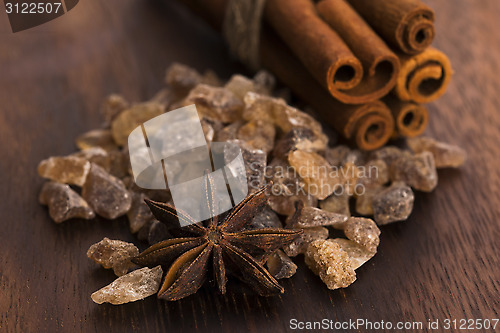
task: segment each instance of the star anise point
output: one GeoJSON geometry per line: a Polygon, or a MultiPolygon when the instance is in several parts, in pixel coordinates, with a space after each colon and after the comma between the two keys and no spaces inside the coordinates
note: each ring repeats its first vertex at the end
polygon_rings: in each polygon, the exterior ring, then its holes
{"type": "MultiPolygon", "coordinates": [[[[142,266],[154,266],[160,264],[168,268],[164,281],[158,293],[158,297],[167,300],[177,300],[195,293],[203,284],[206,279],[209,262],[212,263],[214,279],[222,295],[226,292],[227,273],[230,272],[241,280],[249,285],[260,295],[267,296],[284,292],[283,288],[256,258],[270,253],[290,243],[300,234],[303,230],[279,229],[268,229],[246,230],[244,228],[258,212],[267,205],[267,186],[258,191],[248,196],[219,221],[219,216],[215,216],[204,223],[198,223],[187,214],[175,209],[172,205],[148,200],[146,201],[154,216],[172,229],[172,234],[180,236],[155,244],[134,258],[133,262],[142,266]]],[[[214,183],[210,175],[206,175],[205,192],[210,211],[214,212],[212,202],[215,197],[214,183]]]]}

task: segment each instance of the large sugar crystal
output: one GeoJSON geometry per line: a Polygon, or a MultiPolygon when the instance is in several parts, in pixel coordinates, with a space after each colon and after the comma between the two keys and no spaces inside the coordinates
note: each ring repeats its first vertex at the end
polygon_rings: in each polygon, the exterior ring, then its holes
{"type": "Polygon", "coordinates": [[[146,267],[141,269],[136,270],[126,275],[120,277],[107,286],[93,293],[91,297],[95,303],[100,304],[107,302],[116,305],[132,302],[143,299],[156,293],[159,289],[161,280],[163,273],[161,266],[157,266],[151,269],[146,267]]]}
{"type": "Polygon", "coordinates": [[[171,236],[168,230],[168,227],[163,223],[162,223],[155,219],[153,219],[151,224],[149,226],[149,232],[147,238],[148,244],[153,245],[161,241],[171,238],[171,236]]]}
{"type": "Polygon", "coordinates": [[[350,217],[345,225],[344,232],[347,238],[353,241],[362,246],[371,253],[375,253],[380,242],[379,237],[381,232],[374,221],[370,219],[366,218],[354,217],[350,217]]]}
{"type": "Polygon", "coordinates": [[[345,164],[351,163],[357,166],[361,166],[365,163],[366,155],[365,153],[361,151],[356,149],[351,149],[344,157],[344,158],[341,163],[343,165],[347,165],[345,164]]]}
{"type": "Polygon", "coordinates": [[[297,150],[308,152],[317,152],[322,151],[326,149],[327,143],[326,136],[317,137],[314,132],[310,129],[306,128],[295,128],[290,131],[277,142],[275,146],[273,151],[273,155],[282,158],[287,158],[290,152],[297,150]]]}
{"type": "Polygon", "coordinates": [[[210,69],[208,69],[203,72],[202,77],[201,83],[212,86],[217,87],[221,87],[223,84],[222,80],[219,77],[216,72],[210,69]]]}
{"type": "Polygon", "coordinates": [[[77,137],[76,142],[77,147],[82,150],[92,148],[98,147],[107,150],[111,150],[117,147],[113,139],[111,131],[108,129],[96,129],[87,132],[77,137]]]}
{"type": "Polygon", "coordinates": [[[145,122],[164,113],[165,110],[163,105],[151,102],[136,104],[120,113],[111,123],[111,127],[113,138],[117,145],[122,146],[127,144],[129,134],[136,128],[145,122]]]}
{"type": "Polygon", "coordinates": [[[242,75],[234,74],[229,80],[224,87],[228,90],[232,92],[238,98],[243,101],[245,96],[248,92],[255,92],[256,88],[253,80],[250,79],[242,75]]]}
{"type": "Polygon", "coordinates": [[[243,119],[249,121],[256,120],[260,120],[265,121],[269,123],[274,124],[274,119],[273,115],[275,109],[283,108],[287,106],[284,100],[270,97],[259,94],[252,92],[250,92],[245,95],[244,99],[245,107],[243,113],[243,119]]]}
{"type": "Polygon", "coordinates": [[[362,167],[358,168],[360,171],[358,174],[357,182],[358,186],[367,187],[375,187],[386,184],[389,180],[389,170],[386,163],[381,159],[377,159],[375,160],[371,160],[362,167]]]}
{"type": "Polygon", "coordinates": [[[335,175],[330,165],[323,157],[318,154],[299,151],[295,151],[288,156],[288,160],[290,164],[296,171],[304,181],[307,184],[305,188],[308,193],[322,200],[329,196],[340,185],[342,181],[338,175],[335,175]]]}
{"type": "Polygon", "coordinates": [[[65,157],[51,157],[40,162],[38,166],[38,172],[41,177],[46,178],[61,183],[71,184],[81,186],[84,184],[90,169],[90,164],[86,159],[73,156],[67,156],[65,157]]]}
{"type": "Polygon", "coordinates": [[[349,204],[350,196],[345,192],[341,192],[343,193],[337,195],[334,191],[334,193],[325,199],[319,202],[320,208],[326,211],[334,213],[341,214],[345,216],[350,216],[350,209],[349,204]]]}
{"type": "Polygon", "coordinates": [[[269,199],[269,205],[276,213],[289,216],[294,213],[296,202],[301,201],[303,202],[305,206],[316,206],[317,201],[313,196],[308,194],[305,190],[306,185],[298,176],[294,169],[285,162],[283,160],[275,158],[269,165],[266,171],[266,178],[272,182],[269,199]]]}
{"type": "Polygon", "coordinates": [[[421,153],[427,151],[432,153],[437,168],[456,168],[464,164],[467,156],[466,151],[457,146],[437,141],[435,139],[428,137],[415,137],[407,140],[408,146],[416,153],[421,153]]]}
{"type": "Polygon", "coordinates": [[[90,246],[87,252],[87,257],[93,260],[98,264],[102,265],[104,268],[108,269],[112,268],[114,272],[117,276],[121,276],[127,273],[129,269],[135,266],[130,259],[139,254],[138,248],[133,244],[118,240],[112,240],[108,238],[104,238],[103,240],[90,246]]]}
{"type": "Polygon", "coordinates": [[[305,261],[307,265],[315,274],[319,276],[329,289],[345,288],[351,284],[356,280],[356,274],[353,267],[353,263],[347,252],[343,251],[337,242],[331,239],[326,240],[318,240],[313,242],[309,245],[305,254],[305,261]]]}
{"type": "Polygon", "coordinates": [[[108,152],[109,166],[109,173],[114,176],[119,178],[123,178],[128,175],[132,174],[129,154],[128,149],[121,149],[123,150],[116,149],[108,152]]]}
{"type": "Polygon", "coordinates": [[[255,91],[260,94],[269,95],[273,92],[274,89],[276,84],[276,80],[275,76],[266,70],[259,70],[255,75],[253,78],[254,85],[255,87],[255,91]]]}
{"type": "Polygon", "coordinates": [[[240,151],[244,161],[249,193],[253,193],[261,188],[265,185],[265,175],[267,163],[267,155],[264,151],[254,148],[244,141],[236,140],[231,140],[225,147],[224,153],[225,163],[228,164],[235,158],[240,151]]]}
{"type": "Polygon", "coordinates": [[[204,118],[202,118],[201,121],[202,130],[203,130],[207,143],[211,143],[215,139],[216,131],[222,129],[223,125],[222,123],[204,118]]]}
{"type": "Polygon", "coordinates": [[[241,118],[241,114],[244,106],[242,101],[232,92],[224,88],[210,86],[203,84],[199,84],[192,90],[190,92],[184,101],[183,105],[195,104],[198,112],[202,116],[211,120],[219,121],[224,123],[228,123],[236,121],[241,118]]]}
{"type": "Polygon", "coordinates": [[[99,166],[92,164],[91,169],[82,190],[82,196],[94,210],[99,215],[108,219],[114,219],[128,212],[131,206],[132,201],[131,196],[121,180],[111,175],[99,166]]]}
{"type": "Polygon", "coordinates": [[[301,209],[299,214],[295,214],[288,222],[294,225],[286,224],[291,227],[298,228],[305,228],[323,226],[332,226],[338,229],[343,229],[343,227],[348,218],[346,215],[339,214],[332,212],[313,207],[305,207],[301,209]]]}
{"type": "Polygon", "coordinates": [[[107,151],[100,147],[93,147],[75,153],[71,155],[76,157],[83,158],[90,162],[98,165],[104,169],[109,172],[111,167],[111,160],[109,155],[107,151]]]}
{"type": "Polygon", "coordinates": [[[345,251],[351,260],[352,264],[352,268],[355,270],[362,266],[365,263],[375,255],[375,252],[368,251],[365,247],[361,246],[355,242],[347,239],[337,238],[332,240],[339,245],[341,250],[345,251]]]}
{"type": "Polygon", "coordinates": [[[281,129],[283,133],[287,133],[294,128],[307,128],[311,130],[319,137],[324,135],[322,129],[321,124],[315,119],[310,115],[304,112],[292,107],[285,104],[285,107],[274,108],[273,112],[273,116],[275,125],[281,129]]]}
{"type": "Polygon", "coordinates": [[[327,143],[327,139],[322,130],[321,124],[310,115],[286,104],[286,102],[282,99],[266,96],[251,92],[248,92],[244,98],[245,108],[243,112],[243,119],[248,121],[255,120],[261,120],[273,124],[279,128],[282,133],[287,133],[296,128],[305,128],[311,130],[318,139],[327,143]]]}
{"type": "Polygon", "coordinates": [[[282,250],[278,249],[268,257],[266,264],[269,272],[274,278],[278,279],[289,278],[293,276],[296,272],[297,266],[282,250]]]}
{"type": "Polygon", "coordinates": [[[426,151],[412,156],[403,156],[394,161],[391,165],[390,169],[391,179],[394,181],[402,181],[417,190],[425,192],[430,192],[434,190],[438,182],[438,177],[433,155],[429,152],[426,151]]]}
{"type": "Polygon", "coordinates": [[[397,159],[405,155],[409,157],[410,153],[399,148],[394,146],[386,146],[374,151],[370,153],[370,159],[377,160],[375,159],[380,159],[384,161],[389,168],[393,162],[397,159]]]}
{"type": "Polygon", "coordinates": [[[393,222],[406,220],[412,212],[414,200],[414,195],[412,189],[408,186],[401,182],[394,182],[391,186],[375,195],[373,198],[372,203],[374,214],[374,219],[379,226],[393,222]]]}
{"type": "Polygon", "coordinates": [[[274,141],[276,133],[275,127],[271,124],[267,122],[259,120],[247,122],[246,124],[239,128],[237,135],[237,139],[244,141],[252,147],[252,148],[261,150],[268,154],[274,147],[274,141]]]}
{"type": "Polygon", "coordinates": [[[276,228],[283,228],[282,224],[277,214],[272,210],[268,207],[257,214],[253,219],[246,227],[248,229],[255,229],[276,228]]]}
{"type": "Polygon", "coordinates": [[[202,75],[195,69],[185,65],[178,63],[173,63],[167,68],[166,73],[165,80],[169,87],[182,94],[182,93],[186,94],[197,85],[202,82],[202,75]]]}
{"type": "Polygon", "coordinates": [[[298,236],[294,241],[287,245],[283,247],[284,252],[290,257],[294,257],[302,253],[305,253],[309,244],[314,241],[319,240],[324,240],[328,238],[329,232],[327,228],[323,227],[312,227],[303,229],[303,233],[298,236]]]}
{"type": "Polygon", "coordinates": [[[123,111],[129,107],[129,103],[125,99],[123,96],[116,94],[110,94],[105,100],[101,107],[101,112],[104,118],[105,124],[108,127],[111,121],[123,111]]]}
{"type": "Polygon", "coordinates": [[[351,151],[350,148],[344,145],[338,145],[334,147],[326,149],[325,154],[325,159],[329,162],[331,166],[338,167],[339,167],[344,164],[346,158],[351,151]]]}
{"type": "Polygon", "coordinates": [[[223,142],[227,141],[236,140],[238,132],[241,126],[243,126],[244,122],[242,121],[236,121],[216,131],[215,136],[215,140],[213,141],[219,142],[223,142]]]}
{"type": "Polygon", "coordinates": [[[151,211],[145,202],[146,195],[142,193],[132,193],[132,202],[131,207],[127,213],[127,217],[129,222],[129,226],[131,233],[137,233],[147,222],[153,218],[151,211]]]}
{"type": "Polygon", "coordinates": [[[40,194],[39,199],[40,203],[44,205],[48,205],[50,217],[57,223],[60,223],[67,220],[75,218],[92,219],[95,217],[95,213],[89,206],[85,200],[67,185],[54,182],[46,182],[44,185],[40,194]]]}
{"type": "Polygon", "coordinates": [[[372,206],[374,196],[386,188],[381,185],[372,184],[372,185],[364,187],[364,191],[359,193],[356,197],[355,209],[358,214],[366,216],[370,216],[374,214],[373,209],[373,204],[372,206]]]}

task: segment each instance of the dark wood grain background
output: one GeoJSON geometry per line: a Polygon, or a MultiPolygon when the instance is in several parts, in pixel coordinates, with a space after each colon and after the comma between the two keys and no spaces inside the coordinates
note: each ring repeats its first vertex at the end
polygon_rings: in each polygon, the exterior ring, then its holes
{"type": "Polygon", "coordinates": [[[450,56],[455,72],[452,84],[444,97],[429,106],[431,121],[427,133],[439,139],[466,147],[470,159],[460,170],[439,171],[439,187],[431,194],[417,194],[414,212],[407,222],[383,227],[378,255],[358,271],[358,281],[347,289],[330,291],[299,260],[300,270],[291,280],[282,281],[287,293],[273,298],[260,298],[246,292],[233,281],[226,296],[220,296],[205,287],[198,294],[177,302],[167,303],[151,297],[143,301],[120,306],[93,304],[89,294],[114,280],[113,273],[99,268],[84,255],[90,245],[106,237],[138,242],[129,234],[126,220],[72,221],[57,225],[50,220],[46,209],[38,204],[37,197],[42,181],[36,174],[37,163],[48,156],[69,154],[75,150],[73,140],[78,134],[100,125],[99,105],[106,95],[117,91],[134,102],[151,97],[163,84],[164,68],[173,61],[183,62],[202,70],[213,67],[223,78],[243,69],[228,58],[223,41],[200,21],[179,5],[135,0],[87,0],[65,15],[47,24],[12,35],[5,13],[0,14],[0,332],[41,332],[210,331],[289,331],[289,320],[313,321],[327,318],[337,321],[362,318],[372,321],[417,321],[499,317],[500,241],[500,2],[496,0],[432,0],[427,2],[436,9],[438,35],[434,44],[450,56]]]}

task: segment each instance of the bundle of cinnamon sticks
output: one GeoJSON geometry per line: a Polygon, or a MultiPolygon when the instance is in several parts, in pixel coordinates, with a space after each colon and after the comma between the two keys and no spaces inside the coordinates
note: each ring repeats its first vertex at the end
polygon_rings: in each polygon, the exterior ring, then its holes
{"type": "MultiPolygon", "coordinates": [[[[259,63],[271,71],[300,97],[316,109],[319,115],[345,137],[351,140],[361,149],[370,150],[383,146],[391,137],[415,137],[423,132],[428,122],[428,112],[424,104],[439,98],[445,91],[450,80],[452,72],[450,63],[446,55],[430,46],[435,35],[434,12],[419,0],[387,0],[381,1],[363,0],[251,0],[262,3],[262,16],[258,33],[259,63]]],[[[245,0],[181,0],[218,30],[222,30],[229,9],[245,0]]]]}

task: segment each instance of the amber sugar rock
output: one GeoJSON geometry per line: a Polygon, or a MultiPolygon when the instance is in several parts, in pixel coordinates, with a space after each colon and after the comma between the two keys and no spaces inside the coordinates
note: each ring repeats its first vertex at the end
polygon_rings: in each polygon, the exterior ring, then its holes
{"type": "Polygon", "coordinates": [[[131,196],[121,180],[109,174],[102,168],[94,164],[93,163],[90,172],[82,189],[82,196],[85,199],[98,215],[108,219],[114,219],[127,213],[131,206],[132,202],[131,196]]]}
{"type": "Polygon", "coordinates": [[[391,165],[390,170],[392,181],[401,181],[407,184],[417,190],[425,192],[431,192],[436,188],[438,181],[438,177],[433,155],[427,151],[414,155],[404,155],[395,160],[391,165]]]}
{"type": "Polygon", "coordinates": [[[291,258],[286,255],[282,250],[278,249],[268,257],[266,264],[269,272],[274,278],[278,279],[289,278],[293,276],[297,270],[297,265],[293,262],[291,258]]]}
{"type": "Polygon", "coordinates": [[[365,248],[371,253],[375,253],[380,242],[379,238],[381,231],[373,220],[366,218],[354,217],[350,217],[347,221],[344,228],[344,232],[347,238],[361,246],[365,248]]]}
{"type": "Polygon", "coordinates": [[[407,220],[413,209],[414,197],[413,190],[402,182],[394,182],[391,186],[375,195],[373,198],[372,203],[374,214],[374,218],[378,225],[382,225],[394,222],[407,220]]]}
{"type": "Polygon", "coordinates": [[[139,254],[138,248],[133,244],[118,240],[112,240],[106,237],[101,241],[94,244],[87,250],[87,257],[93,260],[107,269],[112,268],[114,272],[117,276],[121,276],[127,273],[129,269],[135,266],[130,259],[139,254]]]}
{"type": "Polygon", "coordinates": [[[41,161],[38,167],[38,172],[41,177],[46,178],[61,183],[71,184],[81,186],[85,183],[88,174],[90,170],[90,163],[84,158],[72,156],[67,156],[65,157],[51,157],[45,160],[41,161]]]}
{"type": "Polygon", "coordinates": [[[371,259],[375,254],[374,252],[370,252],[366,248],[351,240],[346,239],[342,238],[337,238],[332,240],[339,245],[340,249],[346,253],[351,260],[352,269],[356,270],[371,259]]]}
{"type": "Polygon", "coordinates": [[[313,207],[305,207],[300,210],[299,216],[294,216],[289,223],[294,225],[289,225],[290,227],[301,228],[306,228],[324,226],[331,226],[338,229],[342,229],[344,225],[348,219],[348,216],[341,214],[336,213],[313,207]]]}
{"type": "Polygon", "coordinates": [[[335,175],[329,163],[319,154],[300,151],[295,151],[288,156],[288,161],[289,163],[306,183],[306,191],[310,194],[322,200],[329,196],[341,183],[341,179],[335,175]]]}
{"type": "Polygon", "coordinates": [[[457,146],[435,140],[435,139],[428,137],[415,137],[407,140],[407,143],[411,150],[416,153],[421,153],[427,151],[433,155],[436,167],[439,168],[455,168],[459,167],[465,163],[467,156],[466,151],[457,146]]]}
{"type": "Polygon", "coordinates": [[[155,294],[159,288],[163,272],[161,266],[157,266],[151,269],[146,267],[134,271],[118,278],[110,284],[95,292],[91,296],[92,299],[96,304],[109,303],[116,305],[137,301],[155,294]]]}
{"type": "Polygon", "coordinates": [[[305,261],[307,265],[315,274],[319,276],[329,289],[346,288],[356,280],[356,275],[353,263],[347,252],[341,249],[338,243],[331,239],[326,240],[317,240],[309,244],[305,257],[305,261]]]}
{"type": "Polygon", "coordinates": [[[327,228],[323,227],[313,227],[309,228],[304,228],[302,234],[289,244],[283,247],[284,252],[289,256],[292,257],[305,253],[310,243],[317,240],[324,240],[328,238],[329,232],[327,228]]]}
{"type": "Polygon", "coordinates": [[[50,217],[57,223],[76,218],[87,219],[92,219],[95,217],[95,213],[85,200],[68,185],[54,182],[45,183],[39,196],[40,203],[44,205],[48,205],[50,217]]]}

